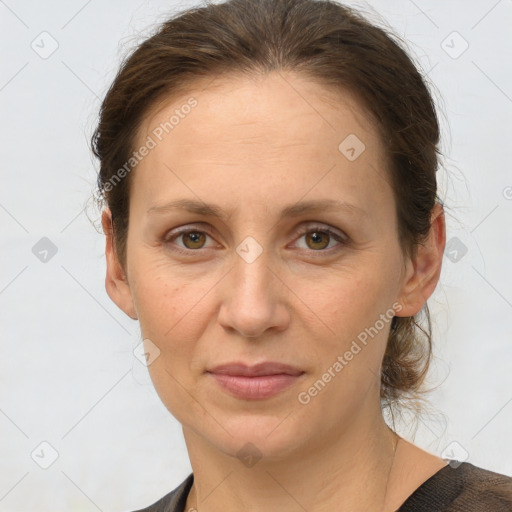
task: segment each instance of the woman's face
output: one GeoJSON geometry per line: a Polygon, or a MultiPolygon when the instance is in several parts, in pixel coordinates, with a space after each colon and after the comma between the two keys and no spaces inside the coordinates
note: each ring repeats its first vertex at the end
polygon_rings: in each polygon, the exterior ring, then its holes
{"type": "MultiPolygon", "coordinates": [[[[276,73],[256,79],[230,77],[203,83],[145,118],[135,148],[148,144],[148,135],[155,142],[132,173],[126,272],[126,281],[116,280],[113,263],[109,264],[107,283],[110,295],[130,316],[138,317],[148,353],[150,374],[161,400],[185,428],[210,446],[233,456],[250,441],[266,457],[280,457],[328,443],[345,429],[366,421],[379,410],[380,368],[394,308],[400,317],[415,314],[420,308],[402,299],[412,290],[413,265],[403,258],[398,239],[394,199],[385,165],[385,149],[354,98],[348,93],[342,96],[294,75],[276,73]],[[242,363],[250,366],[263,362],[277,362],[292,366],[300,375],[268,378],[265,384],[226,389],[210,370],[221,364],[242,363]],[[170,203],[184,200],[198,205],[191,209],[171,207],[170,203]],[[281,389],[271,388],[277,381],[287,385],[281,389]]],[[[243,386],[235,377],[233,386],[243,386]]]]}

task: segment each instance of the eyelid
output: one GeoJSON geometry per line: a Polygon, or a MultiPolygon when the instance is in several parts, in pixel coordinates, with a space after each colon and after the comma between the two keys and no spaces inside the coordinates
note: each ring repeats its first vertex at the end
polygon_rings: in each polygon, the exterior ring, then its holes
{"type": "Polygon", "coordinates": [[[294,234],[294,244],[304,236],[309,233],[318,232],[327,233],[331,239],[337,242],[336,246],[325,249],[317,250],[311,249],[298,249],[301,250],[307,251],[308,255],[314,258],[325,258],[337,253],[342,249],[349,245],[350,241],[349,237],[343,232],[328,225],[317,222],[311,222],[305,226],[303,225],[296,230],[294,234]]]}
{"type": "Polygon", "coordinates": [[[301,236],[307,233],[317,231],[326,232],[333,236],[338,237],[343,243],[348,243],[349,239],[347,235],[342,231],[329,225],[318,222],[311,221],[306,223],[306,225],[303,224],[294,231],[294,236],[301,236]]]}
{"type": "MultiPolygon", "coordinates": [[[[181,227],[174,229],[172,234],[167,233],[163,236],[162,241],[165,244],[170,244],[182,235],[187,233],[194,232],[204,233],[213,239],[212,231],[214,231],[208,226],[204,224],[188,224],[181,227]]],[[[199,252],[204,248],[194,250],[192,249],[185,249],[178,247],[176,251],[184,253],[188,253],[199,252]]]]}

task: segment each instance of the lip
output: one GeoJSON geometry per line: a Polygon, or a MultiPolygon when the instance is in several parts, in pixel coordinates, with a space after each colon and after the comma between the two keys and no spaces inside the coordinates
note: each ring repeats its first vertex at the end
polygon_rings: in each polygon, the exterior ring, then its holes
{"type": "Polygon", "coordinates": [[[212,369],[207,371],[223,389],[235,397],[250,400],[259,400],[269,398],[277,394],[297,381],[305,372],[289,365],[275,362],[265,362],[256,365],[250,366],[243,363],[230,363],[217,366],[212,369]]]}
{"type": "Polygon", "coordinates": [[[216,366],[212,369],[208,370],[209,373],[237,376],[251,377],[266,376],[284,374],[293,376],[297,376],[305,372],[286,364],[275,362],[264,362],[251,366],[241,362],[234,362],[216,366]]]}

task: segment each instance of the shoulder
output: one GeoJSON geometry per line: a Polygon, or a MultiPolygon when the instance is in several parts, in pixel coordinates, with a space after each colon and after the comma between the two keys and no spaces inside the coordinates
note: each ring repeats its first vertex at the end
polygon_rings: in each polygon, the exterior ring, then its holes
{"type": "Polygon", "coordinates": [[[512,477],[481,468],[466,462],[465,472],[464,486],[460,495],[455,502],[465,506],[467,510],[483,511],[490,510],[494,512],[512,512],[512,477]]]}
{"type": "Polygon", "coordinates": [[[193,473],[191,473],[181,484],[156,502],[146,508],[135,511],[133,512],[185,512],[185,506],[187,497],[193,482],[193,473]]]}
{"type": "Polygon", "coordinates": [[[466,462],[461,463],[451,459],[449,463],[420,486],[402,505],[397,512],[418,512],[422,511],[457,512],[512,512],[512,477],[485,469],[466,462]]]}

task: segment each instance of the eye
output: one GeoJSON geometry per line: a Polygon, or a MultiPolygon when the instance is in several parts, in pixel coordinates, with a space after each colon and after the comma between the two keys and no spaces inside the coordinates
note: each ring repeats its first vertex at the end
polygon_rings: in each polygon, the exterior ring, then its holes
{"type": "Polygon", "coordinates": [[[172,249],[185,254],[193,252],[204,248],[205,240],[212,237],[208,233],[202,230],[187,228],[179,231],[170,236],[166,236],[163,240],[163,244],[175,246],[172,249]],[[176,245],[176,240],[181,241],[183,245],[176,245]]]}
{"type": "Polygon", "coordinates": [[[346,236],[340,233],[333,231],[330,227],[315,226],[309,226],[306,231],[302,230],[298,233],[299,239],[304,238],[306,246],[301,248],[315,252],[330,252],[334,245],[334,250],[338,249],[342,246],[347,244],[348,240],[346,236]],[[331,242],[338,242],[338,248],[336,244],[331,245],[331,242]]]}
{"type": "MultiPolygon", "coordinates": [[[[307,227],[308,229],[301,228],[295,235],[300,239],[305,237],[306,246],[298,248],[312,252],[324,253],[338,250],[342,246],[347,245],[349,241],[347,236],[328,227],[324,226],[313,225],[307,227]]],[[[187,255],[197,252],[201,249],[206,249],[205,245],[207,238],[214,238],[205,231],[200,229],[195,229],[188,227],[172,234],[165,236],[162,242],[174,251],[187,255]],[[179,240],[183,245],[176,244],[179,240]]]]}

